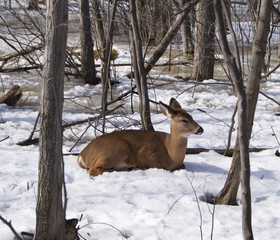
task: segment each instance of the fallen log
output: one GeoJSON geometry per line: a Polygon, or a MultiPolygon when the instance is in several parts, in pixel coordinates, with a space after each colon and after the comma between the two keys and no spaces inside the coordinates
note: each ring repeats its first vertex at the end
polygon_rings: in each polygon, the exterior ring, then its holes
{"type": "MultiPolygon", "coordinates": [[[[210,152],[208,151],[213,150],[218,153],[222,155],[224,155],[224,154],[226,150],[227,149],[213,149],[197,148],[187,148],[186,154],[198,154],[204,152],[210,152]]],[[[249,148],[249,152],[258,152],[269,149],[270,148],[249,148]]],[[[233,153],[234,149],[230,149],[226,152],[228,153],[224,156],[231,157],[233,156],[233,153]]]]}
{"type": "Polygon", "coordinates": [[[23,55],[29,54],[37,50],[41,50],[44,46],[44,44],[38,44],[34,46],[30,46],[25,49],[23,49],[19,51],[15,52],[2,56],[0,56],[0,61],[2,61],[7,62],[13,58],[17,58],[21,56],[25,56],[23,55]]]}
{"type": "Polygon", "coordinates": [[[13,86],[11,90],[8,91],[5,95],[0,98],[0,103],[3,103],[9,106],[14,106],[18,101],[21,97],[22,96],[22,92],[20,86],[18,85],[14,85],[16,86],[13,86]]]}
{"type": "Polygon", "coordinates": [[[18,66],[10,68],[6,68],[0,69],[0,72],[3,73],[21,72],[27,72],[31,70],[40,69],[44,68],[43,67],[43,65],[39,64],[35,64],[31,66],[19,67],[18,66]]]}

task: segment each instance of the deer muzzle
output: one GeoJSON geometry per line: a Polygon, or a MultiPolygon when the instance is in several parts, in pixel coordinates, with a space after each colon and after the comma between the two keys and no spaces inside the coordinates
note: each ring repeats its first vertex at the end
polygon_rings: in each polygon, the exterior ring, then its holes
{"type": "Polygon", "coordinates": [[[196,131],[195,134],[197,135],[201,135],[204,131],[202,127],[200,125],[199,127],[196,131]]]}

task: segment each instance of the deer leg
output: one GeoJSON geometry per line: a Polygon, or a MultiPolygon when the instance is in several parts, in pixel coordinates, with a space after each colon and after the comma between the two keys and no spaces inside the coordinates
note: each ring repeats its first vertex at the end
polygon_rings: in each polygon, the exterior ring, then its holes
{"type": "Polygon", "coordinates": [[[88,171],[89,175],[92,176],[96,176],[101,175],[105,172],[108,172],[108,170],[104,169],[101,167],[91,167],[88,171]]]}
{"type": "Polygon", "coordinates": [[[104,172],[123,171],[130,171],[130,169],[129,165],[126,165],[125,163],[127,159],[126,159],[128,155],[122,159],[122,158],[115,159],[115,161],[109,161],[113,159],[112,157],[105,159],[103,157],[102,161],[96,161],[99,162],[95,164],[91,166],[90,166],[88,171],[89,175],[94,176],[102,175],[104,172]],[[118,166],[120,167],[117,167],[118,166]]]}
{"type": "Polygon", "coordinates": [[[122,172],[128,172],[134,169],[133,167],[129,168],[113,169],[114,168],[106,169],[105,169],[101,167],[91,167],[88,171],[89,175],[94,176],[102,175],[105,172],[115,172],[113,171],[122,172]]]}
{"type": "Polygon", "coordinates": [[[186,171],[186,168],[184,164],[184,162],[179,169],[185,169],[186,171]]]}
{"type": "Polygon", "coordinates": [[[130,167],[127,163],[129,162],[129,159],[131,155],[131,152],[129,144],[125,141],[120,141],[116,142],[114,151],[110,151],[110,150],[101,153],[97,153],[97,155],[93,161],[91,161],[92,163],[89,167],[88,173],[92,176],[97,176],[102,174],[105,172],[112,172],[118,170],[123,170],[130,167]]]}

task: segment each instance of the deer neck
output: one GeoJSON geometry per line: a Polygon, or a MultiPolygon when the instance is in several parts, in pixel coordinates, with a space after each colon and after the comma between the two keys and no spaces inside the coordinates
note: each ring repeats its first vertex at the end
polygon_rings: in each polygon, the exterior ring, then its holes
{"type": "Polygon", "coordinates": [[[169,136],[167,145],[167,149],[170,157],[174,162],[175,165],[180,165],[179,168],[184,160],[187,146],[188,139],[184,137],[183,137],[179,134],[173,133],[171,129],[171,133],[169,136]]]}

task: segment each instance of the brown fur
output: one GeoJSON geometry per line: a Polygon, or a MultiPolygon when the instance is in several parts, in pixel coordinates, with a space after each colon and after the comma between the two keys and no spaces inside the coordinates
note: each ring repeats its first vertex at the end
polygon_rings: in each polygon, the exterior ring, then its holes
{"type": "Polygon", "coordinates": [[[162,132],[141,130],[131,130],[117,131],[94,139],[78,156],[78,163],[80,167],[89,169],[88,171],[91,176],[96,176],[101,174],[104,172],[108,172],[116,170],[116,166],[120,166],[117,170],[123,170],[122,165],[126,167],[137,167],[141,169],[154,168],[159,168],[169,170],[176,170],[184,167],[183,163],[187,146],[187,137],[181,134],[201,134],[203,130],[192,118],[187,112],[183,110],[178,102],[172,98],[169,106],[162,103],[160,103],[161,109],[164,115],[170,117],[171,121],[171,134],[162,132]]]}

